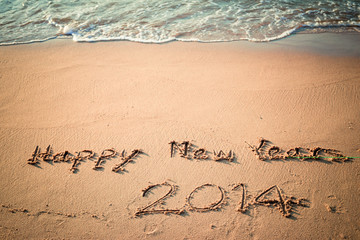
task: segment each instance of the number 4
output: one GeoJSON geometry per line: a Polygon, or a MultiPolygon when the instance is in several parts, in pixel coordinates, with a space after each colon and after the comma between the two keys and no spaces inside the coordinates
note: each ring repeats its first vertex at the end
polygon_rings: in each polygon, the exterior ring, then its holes
{"type": "Polygon", "coordinates": [[[307,206],[302,202],[306,200],[302,198],[298,199],[297,199],[293,197],[288,197],[284,195],[281,193],[281,189],[276,185],[274,185],[265,190],[255,197],[251,204],[254,205],[274,206],[278,208],[282,215],[286,217],[290,217],[291,215],[292,209],[292,205],[307,206]],[[265,199],[264,197],[272,191],[274,188],[278,194],[278,199],[265,199]]]}

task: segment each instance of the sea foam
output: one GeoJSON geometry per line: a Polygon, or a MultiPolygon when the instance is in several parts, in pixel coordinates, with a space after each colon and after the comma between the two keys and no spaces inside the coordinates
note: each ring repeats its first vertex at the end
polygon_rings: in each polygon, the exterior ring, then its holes
{"type": "Polygon", "coordinates": [[[360,24],[360,10],[359,1],[355,0],[344,1],[324,0],[313,1],[287,0],[270,1],[266,0],[186,0],[182,1],[164,0],[119,0],[89,1],[51,0],[14,0],[14,1],[0,1],[0,44],[4,45],[46,40],[62,35],[71,35],[74,41],[86,42],[116,40],[124,40],[148,43],[162,43],[172,41],[188,41],[211,42],[245,40],[259,42],[276,40],[290,35],[298,31],[311,29],[311,32],[322,31],[358,31],[360,24]]]}

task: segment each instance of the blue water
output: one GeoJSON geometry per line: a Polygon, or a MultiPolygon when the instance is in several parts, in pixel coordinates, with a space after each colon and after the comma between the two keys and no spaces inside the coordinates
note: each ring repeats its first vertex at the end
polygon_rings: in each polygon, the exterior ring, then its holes
{"type": "Polygon", "coordinates": [[[64,35],[71,36],[74,41],[91,41],[124,40],[143,42],[161,43],[175,40],[184,41],[199,41],[204,42],[245,40],[254,41],[269,41],[285,37],[300,30],[305,29],[313,31],[338,29],[360,31],[360,0],[319,0],[315,1],[297,0],[158,0],[104,0],[100,1],[86,0],[0,0],[0,45],[23,43],[41,41],[64,35]]]}

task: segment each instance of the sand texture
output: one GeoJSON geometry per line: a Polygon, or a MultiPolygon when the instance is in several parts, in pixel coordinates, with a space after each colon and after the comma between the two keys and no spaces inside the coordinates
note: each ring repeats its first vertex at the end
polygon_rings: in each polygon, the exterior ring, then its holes
{"type": "Polygon", "coordinates": [[[124,42],[91,43],[81,44],[66,40],[53,40],[46,43],[0,47],[0,239],[348,239],[360,239],[359,160],[360,152],[360,59],[359,55],[329,54],[298,48],[293,49],[287,44],[216,43],[211,44],[175,42],[161,45],[124,42]]]}

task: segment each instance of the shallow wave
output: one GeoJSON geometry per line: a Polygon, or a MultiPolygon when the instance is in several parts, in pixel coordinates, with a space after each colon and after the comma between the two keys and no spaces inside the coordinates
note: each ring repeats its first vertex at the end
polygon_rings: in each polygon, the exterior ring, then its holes
{"type": "Polygon", "coordinates": [[[18,41],[14,42],[8,42],[0,43],[0,46],[8,46],[12,45],[27,44],[36,43],[43,42],[54,39],[58,38],[58,36],[54,36],[56,37],[51,37],[43,39],[35,39],[27,41],[19,42],[18,41]]]}
{"type": "Polygon", "coordinates": [[[185,0],[180,2],[169,0],[119,0],[88,1],[82,0],[75,1],[65,0],[15,0],[13,1],[0,1],[0,7],[2,14],[0,18],[0,45],[28,43],[55,38],[60,35],[72,36],[73,41],[86,42],[122,40],[150,43],[162,43],[172,41],[187,41],[212,42],[246,40],[258,42],[271,41],[286,37],[299,31],[311,29],[315,31],[332,31],[337,28],[343,31],[357,31],[360,26],[360,11],[359,2],[355,0],[349,1],[322,0],[314,1],[286,0],[271,1],[267,0],[185,0]]]}

